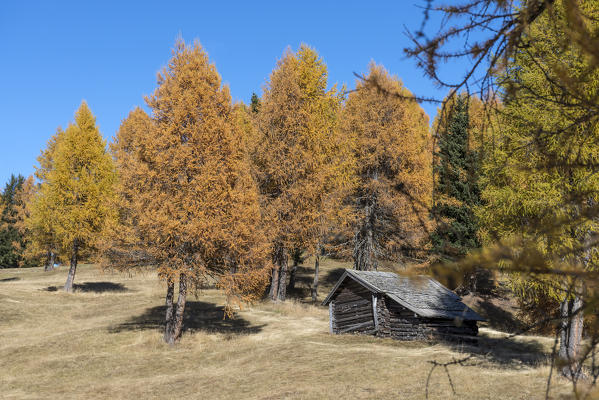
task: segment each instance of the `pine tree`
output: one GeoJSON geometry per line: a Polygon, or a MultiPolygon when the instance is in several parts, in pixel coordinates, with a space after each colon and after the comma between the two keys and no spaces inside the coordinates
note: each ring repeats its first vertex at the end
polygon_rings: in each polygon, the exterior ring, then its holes
{"type": "Polygon", "coordinates": [[[435,201],[432,210],[432,216],[438,222],[435,230],[431,235],[433,250],[443,261],[448,259],[454,261],[463,257],[471,250],[480,247],[478,235],[478,224],[474,210],[480,203],[479,171],[480,167],[478,153],[471,148],[469,111],[469,100],[467,96],[461,95],[451,102],[446,102],[447,112],[446,121],[442,124],[438,137],[438,153],[436,157],[434,197],[435,201]]]}
{"type": "Polygon", "coordinates": [[[426,114],[415,102],[405,99],[411,95],[398,79],[389,75],[382,67],[371,63],[368,77],[363,81],[358,81],[356,90],[349,95],[342,117],[344,136],[355,140],[355,151],[358,168],[359,183],[354,198],[357,216],[354,239],[354,268],[360,270],[376,270],[379,260],[400,261],[403,256],[414,254],[426,231],[427,212],[430,208],[432,189],[431,163],[432,155],[430,131],[426,114]],[[374,81],[378,87],[370,83],[374,81]]]}
{"type": "Polygon", "coordinates": [[[166,325],[164,339],[169,345],[178,340],[181,334],[186,298],[189,289],[215,277],[230,300],[249,301],[261,293],[266,282],[266,272],[270,266],[267,256],[270,250],[264,236],[257,188],[250,173],[249,160],[243,149],[244,133],[236,124],[228,88],[221,85],[221,78],[198,41],[190,47],[179,39],[167,67],[159,74],[157,90],[146,100],[153,113],[151,117],[137,108],[123,122],[112,147],[120,173],[117,202],[125,237],[110,246],[117,262],[123,253],[132,265],[141,262],[156,266],[160,277],[166,281],[166,325]],[[174,300],[177,279],[179,289],[176,307],[174,300]]]}
{"type": "Polygon", "coordinates": [[[17,211],[18,203],[17,194],[23,185],[24,179],[22,175],[11,175],[0,197],[0,202],[4,206],[0,215],[0,267],[17,267],[21,261],[22,257],[22,252],[20,249],[24,240],[16,225],[17,221],[17,211]]]}
{"type": "Polygon", "coordinates": [[[255,92],[253,93],[252,93],[250,105],[250,109],[252,113],[257,114],[260,110],[260,108],[261,104],[260,99],[255,92]]]}
{"type": "MultiPolygon", "coordinates": [[[[353,183],[353,163],[349,141],[341,135],[338,127],[342,96],[335,86],[327,91],[327,67],[312,48],[302,45],[296,54],[288,50],[272,72],[263,96],[258,119],[260,138],[255,160],[260,188],[273,240],[275,266],[272,271],[269,297],[273,300],[285,300],[289,252],[293,249],[304,249],[315,255],[319,254],[327,231],[339,219],[343,195],[353,183]]],[[[313,287],[313,297],[317,288],[313,287]]]]}
{"type": "Polygon", "coordinates": [[[60,253],[70,258],[70,268],[64,288],[66,292],[71,292],[78,262],[81,253],[94,248],[107,220],[113,218],[115,212],[109,205],[114,194],[114,185],[116,177],[113,161],[106,149],[106,143],[96,126],[95,118],[84,101],[75,114],[75,122],[69,125],[64,132],[60,132],[55,139],[50,141],[47,157],[42,157],[38,171],[42,181],[32,208],[32,226],[38,225],[44,234],[49,233],[56,241],[60,253]],[[39,221],[47,217],[47,222],[39,221]],[[43,227],[49,223],[50,227],[43,227]]]}

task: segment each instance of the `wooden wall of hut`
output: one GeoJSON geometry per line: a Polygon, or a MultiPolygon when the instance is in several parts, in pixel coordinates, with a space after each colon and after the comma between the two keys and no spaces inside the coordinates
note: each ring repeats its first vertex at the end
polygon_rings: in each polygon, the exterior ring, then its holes
{"type": "Polygon", "coordinates": [[[329,303],[330,319],[330,329],[332,333],[343,333],[354,332],[366,334],[370,334],[375,333],[375,323],[373,314],[372,295],[370,291],[354,281],[345,282],[331,303],[329,303]]]}
{"type": "Polygon", "coordinates": [[[352,280],[348,280],[342,284],[337,294],[329,304],[330,324],[330,332],[336,334],[349,333],[372,334],[383,337],[389,337],[400,340],[427,340],[436,339],[458,341],[475,342],[478,329],[476,321],[456,321],[452,319],[430,318],[423,318],[382,294],[374,294],[363,286],[352,280]]]}

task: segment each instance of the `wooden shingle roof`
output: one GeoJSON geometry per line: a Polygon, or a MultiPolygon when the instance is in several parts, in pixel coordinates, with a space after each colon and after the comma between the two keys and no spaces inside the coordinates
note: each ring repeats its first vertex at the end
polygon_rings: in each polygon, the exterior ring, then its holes
{"type": "Polygon", "coordinates": [[[341,284],[346,279],[352,279],[368,289],[372,292],[386,295],[394,301],[422,317],[451,319],[458,318],[463,320],[486,321],[481,316],[465,305],[457,295],[432,278],[425,276],[403,276],[390,272],[368,271],[361,271],[346,269],[344,273],[323,302],[324,305],[328,304],[341,284]]]}

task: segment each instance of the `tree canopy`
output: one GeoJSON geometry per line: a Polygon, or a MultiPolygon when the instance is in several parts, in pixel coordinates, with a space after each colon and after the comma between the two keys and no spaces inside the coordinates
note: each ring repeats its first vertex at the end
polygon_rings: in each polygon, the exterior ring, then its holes
{"type": "Polygon", "coordinates": [[[274,248],[277,267],[273,271],[271,279],[271,298],[285,300],[285,294],[288,256],[290,249],[299,248],[315,253],[332,221],[338,220],[342,193],[353,184],[353,161],[351,157],[351,143],[341,135],[338,126],[338,118],[342,103],[342,95],[335,86],[327,90],[327,67],[316,51],[305,44],[295,53],[287,51],[271,74],[263,95],[258,116],[258,126],[261,138],[255,160],[258,182],[274,248]]]}
{"type": "Polygon", "coordinates": [[[243,149],[243,132],[236,127],[229,89],[221,84],[221,78],[198,41],[189,46],[179,39],[167,67],[159,74],[157,90],[145,100],[152,111],[151,117],[136,108],[121,125],[112,149],[120,169],[119,202],[122,223],[127,226],[124,240],[115,244],[116,254],[120,251],[143,250],[146,263],[157,266],[158,274],[167,281],[165,341],[172,345],[180,336],[188,286],[197,286],[214,278],[230,297],[234,296],[242,301],[249,300],[260,294],[264,284],[264,271],[269,265],[267,257],[269,249],[264,237],[257,189],[250,173],[248,157],[243,149]],[[179,295],[175,310],[174,303],[174,282],[179,279],[179,295]]]}
{"type": "Polygon", "coordinates": [[[411,94],[396,77],[392,77],[383,67],[371,63],[368,76],[363,81],[358,81],[356,90],[350,94],[344,109],[342,120],[344,136],[353,142],[357,168],[358,184],[354,202],[358,216],[355,228],[354,251],[354,268],[366,270],[376,269],[378,260],[400,260],[406,256],[415,256],[424,238],[428,223],[432,192],[432,140],[427,116],[414,100],[404,99],[411,94]],[[377,81],[384,91],[368,83],[373,80],[377,81]],[[392,92],[400,96],[387,95],[392,92]]]}

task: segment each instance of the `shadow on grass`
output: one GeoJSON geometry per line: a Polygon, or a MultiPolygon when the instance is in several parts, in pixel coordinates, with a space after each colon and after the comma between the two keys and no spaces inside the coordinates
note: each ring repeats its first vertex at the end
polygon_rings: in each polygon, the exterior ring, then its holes
{"type": "MultiPolygon", "coordinates": [[[[313,266],[308,266],[299,265],[297,268],[295,286],[293,290],[287,290],[287,297],[296,299],[306,303],[313,303],[310,298],[311,296],[311,288],[313,284],[314,274],[314,270],[313,266]]],[[[329,289],[337,282],[345,270],[344,268],[336,268],[325,273],[321,272],[319,279],[318,297],[322,300],[328,293],[329,289]]],[[[268,293],[268,288],[265,295],[268,293]]],[[[320,304],[318,300],[316,303],[320,304]]]]}
{"type": "Polygon", "coordinates": [[[295,286],[293,290],[288,290],[286,295],[290,298],[302,299],[310,296],[310,289],[312,285],[313,281],[313,269],[300,265],[297,268],[295,282],[295,286]]]}
{"type": "MultiPolygon", "coordinates": [[[[238,316],[231,318],[225,318],[224,307],[211,303],[196,301],[187,301],[185,308],[183,323],[183,332],[190,332],[202,331],[210,333],[245,334],[254,334],[260,332],[265,325],[253,325],[248,321],[238,316]]],[[[131,320],[109,329],[110,332],[115,333],[123,331],[150,330],[163,330],[166,310],[166,306],[157,306],[148,309],[142,314],[131,319],[131,320]]]]}
{"type": "Polygon", "coordinates": [[[496,366],[512,369],[537,366],[549,361],[550,355],[541,343],[531,340],[524,341],[506,337],[491,337],[487,336],[483,333],[478,336],[478,345],[473,345],[444,342],[458,352],[473,354],[473,364],[483,360],[496,366]]]}
{"type": "Polygon", "coordinates": [[[516,332],[521,331],[524,327],[523,321],[518,320],[515,315],[494,304],[487,299],[485,299],[476,305],[476,311],[487,320],[488,326],[504,332],[516,332]]]}
{"type": "MultiPolygon", "coordinates": [[[[73,288],[75,292],[97,293],[114,292],[127,292],[131,290],[119,283],[107,282],[85,282],[81,284],[74,284],[73,288]]],[[[46,291],[55,292],[59,290],[62,290],[62,286],[50,286],[45,289],[46,291]]]]}
{"type": "Polygon", "coordinates": [[[16,277],[12,277],[10,278],[6,278],[0,279],[0,282],[6,282],[17,281],[21,279],[22,278],[16,277]]]}

